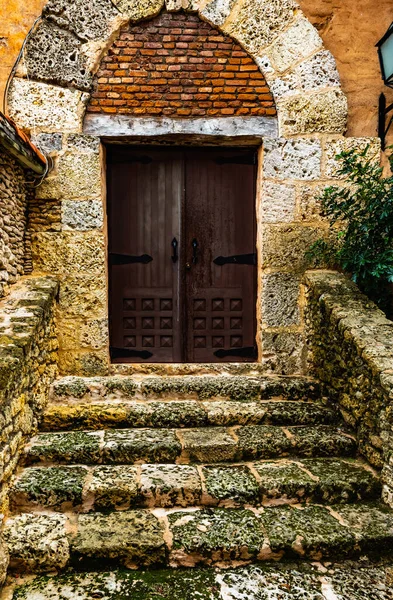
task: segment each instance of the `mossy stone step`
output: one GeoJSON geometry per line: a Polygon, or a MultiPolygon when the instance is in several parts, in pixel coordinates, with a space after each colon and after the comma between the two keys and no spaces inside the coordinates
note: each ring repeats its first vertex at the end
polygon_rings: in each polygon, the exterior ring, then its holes
{"type": "Polygon", "coordinates": [[[228,428],[220,427],[210,427],[190,429],[119,429],[99,431],[84,431],[53,433],[42,433],[34,437],[26,447],[23,461],[26,466],[40,463],[83,464],[184,463],[210,463],[265,459],[289,456],[311,457],[338,456],[353,456],[356,452],[356,441],[351,435],[333,426],[327,425],[284,427],[257,425],[250,425],[239,427],[228,428]]]}
{"type": "Polygon", "coordinates": [[[194,400],[172,401],[130,401],[126,402],[67,404],[52,403],[48,406],[43,416],[40,427],[41,431],[90,430],[109,428],[133,428],[137,427],[148,428],[173,428],[215,426],[227,426],[256,424],[285,425],[335,424],[339,418],[337,412],[316,402],[292,401],[285,400],[252,402],[246,401],[217,400],[203,401],[194,400]]]}
{"type": "Polygon", "coordinates": [[[353,563],[345,562],[323,566],[323,572],[316,566],[300,563],[265,563],[221,570],[210,568],[197,568],[192,570],[178,569],[160,569],[152,571],[131,571],[119,569],[111,572],[69,573],[58,576],[38,576],[32,581],[11,587],[6,590],[7,598],[14,600],[89,600],[97,598],[104,600],[275,600],[391,600],[393,596],[393,567],[391,563],[353,563]]]}
{"type": "Polygon", "coordinates": [[[206,399],[218,397],[235,400],[250,400],[265,399],[281,396],[286,399],[307,400],[320,398],[321,394],[319,383],[306,377],[269,377],[242,375],[184,375],[179,377],[173,376],[125,376],[118,375],[102,377],[84,377],[68,376],[57,380],[53,385],[51,391],[51,399],[55,402],[70,400],[79,401],[83,399],[87,401],[93,401],[105,399],[146,398],[191,398],[206,399]]]}
{"type": "Polygon", "coordinates": [[[362,462],[350,459],[327,459],[282,460],[230,465],[210,465],[198,466],[169,464],[165,465],[143,465],[137,466],[121,465],[34,467],[26,468],[17,479],[10,493],[11,508],[15,511],[29,511],[50,508],[62,511],[71,510],[84,512],[114,509],[122,510],[139,507],[162,508],[196,506],[217,506],[268,505],[274,503],[346,503],[379,497],[381,490],[380,478],[362,462]]]}
{"type": "Polygon", "coordinates": [[[23,513],[7,520],[4,530],[4,537],[10,553],[10,569],[19,573],[30,572],[37,573],[63,569],[72,565],[84,570],[123,565],[129,568],[158,566],[187,567],[199,565],[230,565],[235,561],[259,561],[301,558],[311,560],[354,558],[367,554],[381,556],[391,552],[393,541],[393,511],[378,503],[364,504],[321,506],[317,505],[264,507],[259,509],[213,508],[164,511],[137,510],[82,514],[69,516],[59,513],[23,513]]]}

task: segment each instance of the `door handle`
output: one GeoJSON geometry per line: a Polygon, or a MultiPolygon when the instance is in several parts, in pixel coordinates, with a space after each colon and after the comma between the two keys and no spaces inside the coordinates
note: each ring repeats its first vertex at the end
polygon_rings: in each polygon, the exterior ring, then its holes
{"type": "Polygon", "coordinates": [[[195,266],[197,264],[198,260],[198,253],[197,255],[199,245],[197,240],[195,237],[192,241],[193,254],[192,258],[192,262],[195,266]]]}
{"type": "Polygon", "coordinates": [[[178,242],[176,238],[173,238],[171,245],[173,249],[173,253],[171,258],[173,263],[176,263],[178,260],[178,242]]]}

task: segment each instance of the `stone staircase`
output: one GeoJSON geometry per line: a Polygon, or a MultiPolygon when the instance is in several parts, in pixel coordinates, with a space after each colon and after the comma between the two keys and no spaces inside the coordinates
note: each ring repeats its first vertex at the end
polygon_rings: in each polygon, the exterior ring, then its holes
{"type": "MultiPolygon", "coordinates": [[[[323,401],[317,383],[307,378],[225,376],[114,376],[103,378],[64,377],[53,384],[50,402],[42,420],[40,433],[29,442],[11,494],[11,514],[6,523],[5,537],[10,553],[10,573],[22,575],[56,572],[56,578],[41,577],[17,586],[11,575],[7,598],[34,600],[77,598],[135,599],[165,598],[180,599],[290,598],[335,599],[341,596],[324,595],[323,584],[333,590],[310,563],[317,561],[351,560],[356,569],[364,565],[364,556],[378,561],[393,550],[393,513],[380,502],[381,487],[378,475],[356,455],[356,440],[339,419],[336,411],[323,401]],[[286,586],[298,576],[311,595],[286,595],[286,586]],[[251,580],[256,584],[255,594],[238,595],[239,589],[246,589],[251,580]],[[271,586],[284,595],[257,595],[271,586]],[[191,572],[172,567],[199,567],[191,572]]],[[[392,598],[393,587],[375,598],[392,598]]],[[[375,565],[362,574],[363,581],[376,569],[375,565]]],[[[336,586],[347,578],[338,576],[336,586]]]]}

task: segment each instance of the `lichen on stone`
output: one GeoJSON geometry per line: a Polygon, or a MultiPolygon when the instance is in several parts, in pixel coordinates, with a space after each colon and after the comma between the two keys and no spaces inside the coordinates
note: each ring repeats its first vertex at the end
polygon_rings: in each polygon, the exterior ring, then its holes
{"type": "Polygon", "coordinates": [[[150,512],[140,510],[139,511],[117,512],[107,514],[95,513],[84,515],[80,515],[78,523],[78,534],[74,537],[70,536],[70,545],[73,558],[79,564],[83,561],[103,559],[103,562],[114,560],[121,564],[129,565],[136,564],[140,566],[157,565],[164,563],[166,556],[166,547],[163,536],[164,532],[162,524],[150,512]]]}
{"type": "Polygon", "coordinates": [[[213,500],[219,504],[225,504],[225,501],[232,501],[235,505],[250,504],[258,504],[259,486],[254,476],[246,466],[204,466],[202,472],[204,477],[206,492],[213,500]]]}
{"type": "Polygon", "coordinates": [[[81,505],[83,487],[88,471],[85,467],[75,466],[68,467],[39,467],[26,469],[17,480],[12,489],[11,496],[13,505],[23,505],[28,503],[36,506],[42,505],[55,508],[60,507],[65,504],[76,506],[81,505]]]}

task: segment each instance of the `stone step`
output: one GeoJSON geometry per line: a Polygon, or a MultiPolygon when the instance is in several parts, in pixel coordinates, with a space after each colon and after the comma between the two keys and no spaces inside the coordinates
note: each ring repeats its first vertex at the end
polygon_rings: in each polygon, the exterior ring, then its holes
{"type": "Polygon", "coordinates": [[[123,399],[169,398],[180,399],[198,399],[223,398],[233,400],[252,400],[267,399],[281,396],[286,399],[301,400],[317,399],[321,397],[320,385],[314,380],[303,377],[286,377],[274,376],[270,377],[243,375],[218,375],[149,376],[145,375],[125,376],[118,375],[102,377],[85,377],[69,376],[58,379],[52,386],[50,398],[54,402],[93,401],[123,399]]]}
{"type": "Polygon", "coordinates": [[[393,566],[391,562],[368,563],[364,561],[357,563],[347,561],[339,563],[331,564],[324,568],[299,562],[289,563],[264,563],[220,570],[209,568],[196,568],[192,570],[176,569],[161,569],[146,571],[127,571],[123,570],[83,573],[74,572],[52,577],[40,576],[31,581],[25,582],[15,586],[11,584],[4,592],[4,596],[10,600],[90,600],[98,598],[102,600],[154,600],[166,599],[179,600],[360,600],[391,600],[393,596],[393,566]]]}
{"type": "Polygon", "coordinates": [[[338,412],[315,402],[280,400],[266,400],[255,402],[246,401],[214,400],[207,401],[191,400],[162,401],[148,400],[142,401],[131,400],[129,401],[112,401],[108,403],[59,404],[54,402],[48,406],[43,416],[40,427],[41,431],[92,430],[111,428],[173,428],[215,426],[227,426],[257,424],[282,425],[299,425],[332,424],[338,422],[338,412]]]}
{"type": "Polygon", "coordinates": [[[378,475],[364,463],[358,460],[325,458],[315,459],[265,461],[230,465],[152,465],[146,464],[138,466],[121,465],[34,467],[27,468],[18,476],[10,494],[11,509],[18,512],[51,509],[82,512],[110,510],[126,510],[139,507],[161,508],[197,506],[222,506],[265,505],[314,502],[326,504],[347,503],[380,497],[381,485],[378,475]]]}
{"type": "Polygon", "coordinates": [[[59,464],[123,464],[146,463],[211,463],[256,460],[292,456],[308,457],[341,456],[353,456],[356,452],[356,440],[348,433],[336,427],[327,425],[284,427],[262,425],[250,425],[229,428],[219,427],[210,427],[190,429],[119,429],[96,431],[77,431],[54,433],[41,433],[34,437],[26,447],[22,461],[25,465],[58,463],[59,464]]]}
{"type": "Polygon", "coordinates": [[[229,565],[239,561],[259,561],[301,558],[311,560],[354,558],[364,555],[382,555],[391,553],[393,541],[393,511],[378,503],[322,506],[317,505],[264,507],[259,509],[216,508],[172,510],[137,510],[69,515],[58,513],[24,513],[6,520],[4,535],[10,554],[10,569],[19,573],[52,571],[72,566],[85,570],[122,565],[129,568],[158,566],[191,567],[198,565],[229,565]]]}

